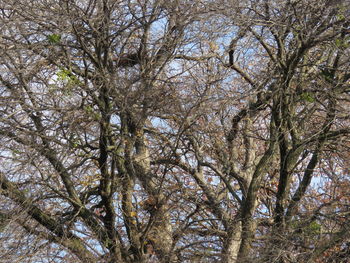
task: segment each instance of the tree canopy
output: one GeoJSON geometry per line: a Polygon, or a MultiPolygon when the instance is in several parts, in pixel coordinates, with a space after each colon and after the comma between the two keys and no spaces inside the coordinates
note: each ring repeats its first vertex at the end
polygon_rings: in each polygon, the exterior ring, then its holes
{"type": "Polygon", "coordinates": [[[109,263],[126,262],[220,262],[224,263],[265,262],[349,262],[350,255],[350,6],[347,0],[190,0],[2,0],[0,4],[0,202],[0,262],[104,262],[109,263]]]}

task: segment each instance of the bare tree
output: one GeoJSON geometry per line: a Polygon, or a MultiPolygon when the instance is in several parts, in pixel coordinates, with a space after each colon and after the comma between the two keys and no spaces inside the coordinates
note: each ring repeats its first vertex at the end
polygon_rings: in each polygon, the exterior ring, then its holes
{"type": "Polygon", "coordinates": [[[0,5],[1,54],[0,59],[0,138],[1,142],[0,191],[0,238],[5,245],[0,251],[3,262],[193,262],[330,262],[335,257],[340,263],[349,260],[349,150],[349,53],[350,49],[349,4],[345,1],[272,0],[268,1],[136,1],[128,0],[54,1],[4,0],[0,5]]]}

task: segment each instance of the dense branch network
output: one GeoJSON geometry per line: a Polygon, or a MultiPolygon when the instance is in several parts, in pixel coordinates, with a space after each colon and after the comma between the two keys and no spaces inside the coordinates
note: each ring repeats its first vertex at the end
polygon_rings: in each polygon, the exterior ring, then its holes
{"type": "Polygon", "coordinates": [[[0,239],[3,245],[0,255],[7,262],[25,259],[29,262],[218,262],[227,263],[250,262],[332,262],[332,257],[341,262],[349,261],[349,155],[350,151],[349,95],[350,71],[349,56],[349,4],[345,1],[289,1],[285,0],[263,1],[174,1],[21,1],[4,0],[0,5],[0,132],[0,239]]]}

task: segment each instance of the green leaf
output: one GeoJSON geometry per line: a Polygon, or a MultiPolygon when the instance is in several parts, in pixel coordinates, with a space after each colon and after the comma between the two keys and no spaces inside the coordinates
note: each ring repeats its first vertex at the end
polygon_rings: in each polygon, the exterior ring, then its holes
{"type": "Polygon", "coordinates": [[[339,22],[340,19],[341,20],[345,20],[345,18],[344,14],[340,14],[336,15],[336,16],[339,22]]]}
{"type": "Polygon", "coordinates": [[[59,80],[68,80],[70,79],[71,75],[72,74],[70,70],[66,69],[61,69],[57,72],[57,76],[59,80]]]}
{"type": "Polygon", "coordinates": [[[344,48],[344,49],[349,47],[348,39],[347,38],[341,39],[342,38],[338,38],[336,39],[335,40],[335,46],[338,48],[344,48]]]}
{"type": "Polygon", "coordinates": [[[85,106],[84,109],[87,113],[93,113],[94,111],[94,110],[91,106],[87,105],[89,106],[85,106]]]}
{"type": "Polygon", "coordinates": [[[49,42],[49,43],[53,44],[57,44],[59,43],[61,39],[61,35],[57,34],[52,34],[47,37],[47,38],[49,42]]]}
{"type": "Polygon", "coordinates": [[[57,77],[57,80],[60,82],[64,82],[64,83],[67,87],[72,88],[72,87],[77,85],[81,85],[82,83],[72,72],[71,70],[63,68],[59,68],[61,69],[56,73],[57,77]]]}
{"type": "Polygon", "coordinates": [[[315,99],[312,94],[308,92],[305,92],[301,94],[301,99],[308,102],[312,103],[315,102],[315,99]]]}
{"type": "Polygon", "coordinates": [[[338,21],[340,21],[345,20],[345,16],[346,8],[345,6],[338,6],[338,14],[336,14],[336,17],[338,21]]]}
{"type": "Polygon", "coordinates": [[[308,228],[308,230],[310,233],[311,234],[319,234],[321,231],[321,225],[319,224],[315,221],[314,221],[312,222],[311,222],[308,228]]]}
{"type": "Polygon", "coordinates": [[[335,40],[335,44],[337,47],[341,47],[342,43],[342,40],[338,38],[335,40]]]}

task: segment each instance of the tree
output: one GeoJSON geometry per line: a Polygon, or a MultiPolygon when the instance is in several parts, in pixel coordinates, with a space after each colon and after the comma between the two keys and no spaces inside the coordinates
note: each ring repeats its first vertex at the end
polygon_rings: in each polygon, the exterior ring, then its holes
{"type": "Polygon", "coordinates": [[[1,6],[0,70],[1,152],[0,183],[1,208],[0,213],[0,237],[5,245],[0,251],[4,262],[191,262],[330,262],[334,258],[340,262],[349,261],[349,169],[349,50],[349,4],[345,1],[272,0],[268,1],[136,1],[130,0],[52,1],[3,0],[1,6]]]}

